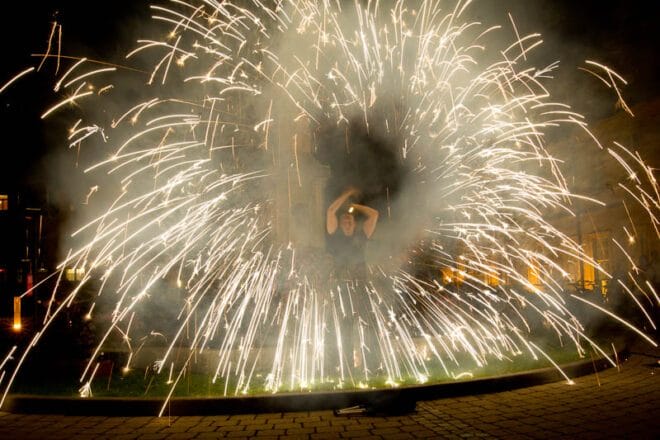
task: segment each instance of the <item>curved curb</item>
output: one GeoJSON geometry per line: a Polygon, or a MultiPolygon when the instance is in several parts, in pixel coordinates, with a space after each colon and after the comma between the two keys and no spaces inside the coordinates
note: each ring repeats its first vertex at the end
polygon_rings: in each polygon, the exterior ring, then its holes
{"type": "MultiPolygon", "coordinates": [[[[369,408],[372,413],[392,414],[410,412],[418,401],[500,392],[565,380],[564,376],[553,366],[540,369],[500,376],[428,385],[409,386],[390,389],[271,394],[246,397],[172,398],[165,407],[164,414],[177,416],[289,412],[328,410],[358,406],[369,408]]],[[[114,416],[155,416],[159,414],[165,402],[164,398],[90,398],[48,397],[29,395],[9,395],[2,410],[15,413],[114,416]]],[[[569,377],[583,376],[612,367],[604,358],[580,361],[560,366],[569,377]]],[[[629,356],[629,349],[625,347],[616,354],[621,361],[629,356]]]]}

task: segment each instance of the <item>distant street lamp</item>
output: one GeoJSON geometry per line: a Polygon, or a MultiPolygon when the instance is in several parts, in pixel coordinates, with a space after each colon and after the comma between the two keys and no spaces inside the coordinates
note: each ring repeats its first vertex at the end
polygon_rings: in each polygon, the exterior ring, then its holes
{"type": "Polygon", "coordinates": [[[21,311],[21,296],[15,296],[13,304],[14,314],[13,325],[12,327],[15,332],[19,332],[22,328],[21,311]]]}

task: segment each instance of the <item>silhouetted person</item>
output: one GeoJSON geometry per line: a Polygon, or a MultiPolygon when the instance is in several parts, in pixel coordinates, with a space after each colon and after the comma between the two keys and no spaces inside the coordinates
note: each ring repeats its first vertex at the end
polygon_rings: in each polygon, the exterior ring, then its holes
{"type": "MultiPolygon", "coordinates": [[[[359,191],[353,187],[349,187],[331,203],[326,212],[326,228],[328,235],[328,249],[334,260],[333,274],[337,287],[335,293],[339,298],[338,311],[340,326],[342,348],[337,347],[337,352],[341,351],[346,356],[351,371],[354,366],[354,355],[355,345],[353,339],[354,328],[357,323],[358,310],[369,313],[370,308],[366,288],[366,263],[365,259],[366,243],[374,232],[378,219],[379,214],[377,210],[367,206],[351,201],[359,195],[359,191]],[[358,223],[357,216],[365,218],[358,223]]],[[[332,368],[337,365],[333,352],[330,357],[332,368]]],[[[371,350],[376,350],[376,346],[371,346],[371,350]]]]}
{"type": "Polygon", "coordinates": [[[378,211],[370,207],[348,201],[353,197],[356,197],[359,193],[357,189],[350,187],[329,205],[326,214],[326,228],[329,235],[329,249],[335,260],[335,276],[339,279],[349,280],[364,279],[365,267],[365,253],[366,241],[373,235],[378,219],[378,211]],[[356,215],[367,217],[358,228],[356,215]]]}

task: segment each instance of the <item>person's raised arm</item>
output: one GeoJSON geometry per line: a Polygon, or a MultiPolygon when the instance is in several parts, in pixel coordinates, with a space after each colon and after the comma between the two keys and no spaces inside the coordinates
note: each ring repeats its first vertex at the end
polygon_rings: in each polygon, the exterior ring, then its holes
{"type": "Polygon", "coordinates": [[[363,231],[367,238],[370,238],[374,231],[379,217],[379,213],[376,209],[363,205],[355,204],[350,205],[357,211],[366,216],[366,219],[363,224],[363,231]]]}
{"type": "Polygon", "coordinates": [[[349,187],[338,197],[331,203],[326,212],[326,228],[327,232],[331,235],[335,233],[338,227],[337,211],[346,201],[350,197],[354,195],[358,194],[358,190],[352,187],[349,187]]]}

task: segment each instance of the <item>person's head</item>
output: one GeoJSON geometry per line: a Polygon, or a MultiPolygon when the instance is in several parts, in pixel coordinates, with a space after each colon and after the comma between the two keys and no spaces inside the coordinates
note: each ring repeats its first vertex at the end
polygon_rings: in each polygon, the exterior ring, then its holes
{"type": "Polygon", "coordinates": [[[355,217],[350,211],[345,211],[340,217],[339,224],[340,228],[344,234],[344,235],[348,236],[352,236],[354,232],[356,227],[356,222],[355,217]]]}

